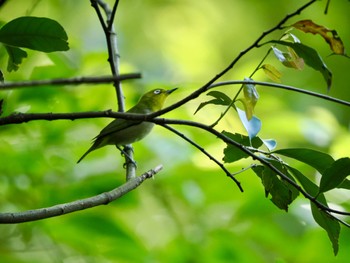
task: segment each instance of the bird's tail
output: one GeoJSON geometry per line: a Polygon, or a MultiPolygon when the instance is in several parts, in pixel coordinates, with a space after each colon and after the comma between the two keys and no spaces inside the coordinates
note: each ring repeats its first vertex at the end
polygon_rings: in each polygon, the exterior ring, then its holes
{"type": "Polygon", "coordinates": [[[93,144],[80,158],[77,162],[78,163],[82,161],[86,156],[87,155],[92,151],[96,149],[95,148],[93,144]]]}

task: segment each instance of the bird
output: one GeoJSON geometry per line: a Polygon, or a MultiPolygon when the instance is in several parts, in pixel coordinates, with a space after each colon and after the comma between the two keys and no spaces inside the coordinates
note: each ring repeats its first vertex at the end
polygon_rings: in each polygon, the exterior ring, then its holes
{"type": "MultiPolygon", "coordinates": [[[[115,119],[104,128],[101,131],[93,140],[93,144],[82,156],[76,163],[80,162],[91,152],[107,145],[115,145],[119,149],[120,146],[131,144],[140,140],[150,133],[155,123],[137,120],[115,119]]],[[[168,96],[178,88],[174,88],[169,90],[161,89],[155,89],[148,92],[143,95],[135,106],[134,106],[125,113],[146,114],[152,113],[162,109],[165,101],[168,96]]]]}

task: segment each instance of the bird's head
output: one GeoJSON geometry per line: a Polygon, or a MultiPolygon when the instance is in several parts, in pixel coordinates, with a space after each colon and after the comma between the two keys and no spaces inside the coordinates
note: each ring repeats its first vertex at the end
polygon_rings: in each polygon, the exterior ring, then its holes
{"type": "Polygon", "coordinates": [[[174,88],[174,89],[167,90],[163,89],[155,89],[148,92],[143,95],[140,100],[138,104],[138,106],[140,106],[152,112],[155,112],[161,110],[167,97],[178,88],[174,88]]]}

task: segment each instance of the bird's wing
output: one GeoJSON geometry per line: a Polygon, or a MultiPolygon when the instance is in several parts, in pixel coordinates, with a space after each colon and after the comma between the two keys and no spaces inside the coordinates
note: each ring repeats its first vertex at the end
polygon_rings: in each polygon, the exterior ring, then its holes
{"type": "MultiPolygon", "coordinates": [[[[104,128],[101,131],[94,139],[95,140],[100,139],[111,134],[125,129],[130,127],[141,123],[143,121],[138,121],[119,119],[115,119],[104,128]]],[[[151,113],[151,111],[146,109],[139,109],[141,108],[137,105],[134,106],[125,113],[131,113],[146,114],[151,113]]]]}
{"type": "Polygon", "coordinates": [[[93,144],[84,154],[78,161],[77,163],[78,163],[87,156],[90,152],[95,150],[106,145],[108,139],[108,135],[112,134],[137,124],[141,122],[135,121],[130,121],[121,119],[117,119],[115,120],[114,120],[105,127],[93,140],[93,144]]]}
{"type": "Polygon", "coordinates": [[[110,123],[104,128],[101,131],[94,139],[94,140],[101,139],[104,137],[117,132],[125,129],[138,124],[142,122],[140,121],[132,121],[128,120],[116,119],[110,123]]]}

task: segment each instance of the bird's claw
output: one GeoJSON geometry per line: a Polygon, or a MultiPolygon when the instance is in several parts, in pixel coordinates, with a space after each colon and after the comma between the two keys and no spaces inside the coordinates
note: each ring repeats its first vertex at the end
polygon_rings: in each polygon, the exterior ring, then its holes
{"type": "Polygon", "coordinates": [[[131,150],[133,153],[133,148],[131,147],[125,146],[124,150],[123,148],[122,150],[118,145],[117,147],[121,153],[122,156],[126,157],[126,161],[123,165],[124,170],[127,166],[127,165],[131,163],[132,164],[137,168],[137,164],[136,161],[132,160],[134,159],[130,157],[125,150],[126,147],[127,150],[131,150]]]}

